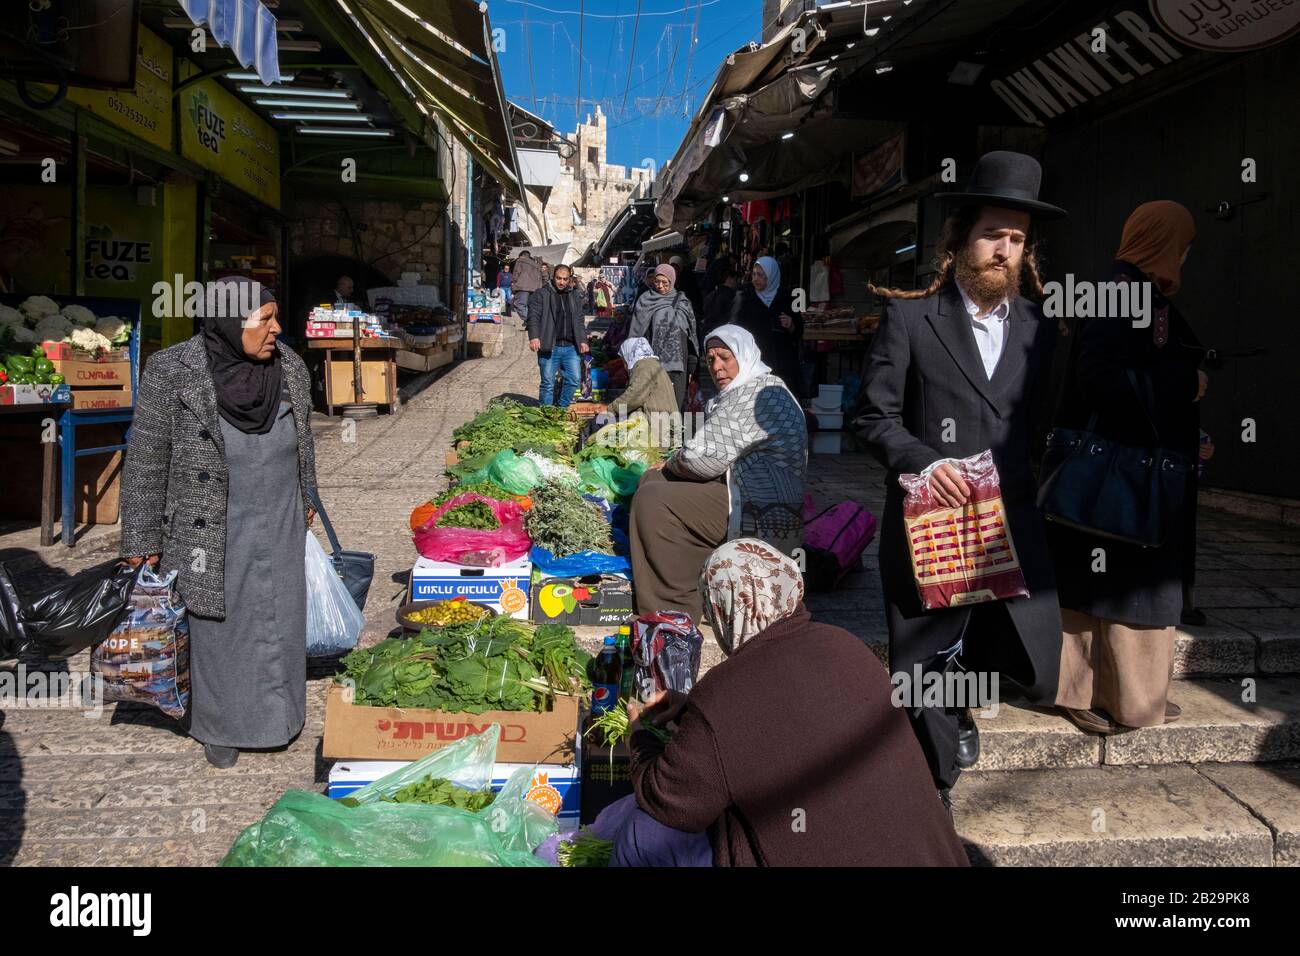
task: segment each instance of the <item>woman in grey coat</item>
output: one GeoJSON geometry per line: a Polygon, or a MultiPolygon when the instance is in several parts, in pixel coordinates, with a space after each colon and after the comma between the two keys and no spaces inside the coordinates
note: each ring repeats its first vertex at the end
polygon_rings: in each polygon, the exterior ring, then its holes
{"type": "Polygon", "coordinates": [[[232,767],[240,750],[282,747],[297,737],[305,722],[306,632],[305,529],[314,516],[315,471],[308,372],[302,360],[280,342],[277,306],[269,292],[260,289],[260,302],[246,299],[260,288],[246,279],[217,282],[220,294],[209,298],[201,334],[152,356],[141,382],[123,477],[121,555],[134,565],[146,559],[163,573],[177,570],[179,591],[189,610],[191,689],[190,731],[214,766],[232,767]],[[243,308],[222,308],[243,294],[243,308]]]}
{"type": "Polygon", "coordinates": [[[676,271],[670,264],[656,267],[650,279],[651,289],[640,296],[635,303],[628,333],[629,338],[643,337],[649,340],[653,350],[672,382],[678,410],[683,408],[687,390],[688,371],[695,369],[698,347],[696,317],[689,298],[681,291],[675,289],[676,271]]]}

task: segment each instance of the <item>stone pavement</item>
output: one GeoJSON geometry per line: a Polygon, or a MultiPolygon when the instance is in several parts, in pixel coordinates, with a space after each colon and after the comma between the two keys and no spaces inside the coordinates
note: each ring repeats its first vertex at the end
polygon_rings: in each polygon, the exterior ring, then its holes
{"type": "MultiPolygon", "coordinates": [[[[953,794],[958,828],[976,862],[999,864],[1300,864],[1300,626],[1300,529],[1207,510],[1201,516],[1199,599],[1212,618],[1209,626],[1181,631],[1174,699],[1185,711],[1179,723],[1104,739],[1082,733],[1052,713],[1011,705],[981,723],[984,756],[976,770],[965,775],[953,794]]],[[[328,667],[310,674],[307,725],[298,739],[282,752],[244,753],[232,771],[208,767],[199,746],[150,709],[110,704],[98,720],[67,710],[10,710],[0,713],[0,864],[214,864],[244,826],[258,819],[286,788],[322,789],[329,765],[319,757],[328,667]]],[[[315,424],[320,491],[345,547],[375,552],[376,573],[366,610],[365,643],[376,642],[392,630],[414,554],[406,521],[411,508],[446,486],[441,473],[452,430],[499,394],[535,396],[537,367],[517,328],[506,325],[501,353],[457,364],[394,415],[348,425],[318,415],[315,424]]],[[[92,528],[74,550],[38,547],[35,530],[0,527],[0,561],[8,561],[24,591],[54,582],[115,555],[116,528],[92,528]]],[[[859,570],[831,594],[809,596],[816,618],[845,627],[888,657],[874,541],[859,570]]],[[[879,513],[883,496],[881,470],[864,454],[815,458],[809,489],[822,505],[852,497],[879,513]]],[[[709,640],[704,667],[716,666],[721,656],[709,640]]],[[[593,648],[601,632],[584,628],[582,642],[593,648]]],[[[73,671],[86,668],[84,653],[66,664],[73,671]]]]}

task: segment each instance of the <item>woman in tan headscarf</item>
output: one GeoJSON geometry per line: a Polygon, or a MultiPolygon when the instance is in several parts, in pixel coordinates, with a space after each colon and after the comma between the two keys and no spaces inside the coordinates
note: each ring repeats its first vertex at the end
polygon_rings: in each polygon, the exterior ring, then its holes
{"type": "MultiPolygon", "coordinates": [[[[1188,493],[1183,513],[1174,519],[1174,531],[1160,548],[1146,548],[1049,522],[1049,540],[1055,564],[1064,633],[1057,702],[1069,719],[1082,729],[1107,735],[1127,728],[1154,726],[1177,719],[1181,709],[1169,700],[1175,641],[1195,554],[1195,466],[1187,468],[1188,493]]],[[[1199,366],[1205,353],[1191,328],[1169,299],[1181,286],[1181,269],[1195,235],[1193,217],[1185,207],[1166,200],[1140,205],[1126,221],[1110,281],[1151,283],[1149,323],[1137,316],[1097,318],[1080,323],[1059,422],[1068,428],[1086,428],[1095,415],[1094,435],[1133,447],[1158,447],[1179,453],[1195,463],[1199,444],[1199,404],[1209,381],[1199,366]]]]}
{"type": "Polygon", "coordinates": [[[714,866],[965,866],[967,860],[903,709],[891,703],[892,688],[886,669],[865,643],[842,628],[813,622],[803,604],[804,586],[798,564],[775,548],[752,537],[724,543],[705,563],[699,583],[709,621],[727,659],[706,673],[687,696],[666,692],[642,710],[633,703],[632,776],[638,810],[615,843],[615,865],[656,865],[693,856],[688,834],[705,833],[714,866]],[[667,745],[643,727],[645,722],[676,727],[667,745]]]}

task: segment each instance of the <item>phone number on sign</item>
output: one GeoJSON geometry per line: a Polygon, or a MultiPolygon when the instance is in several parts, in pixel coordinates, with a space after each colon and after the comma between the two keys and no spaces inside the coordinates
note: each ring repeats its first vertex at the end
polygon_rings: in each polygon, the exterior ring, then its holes
{"type": "Polygon", "coordinates": [[[107,100],[109,107],[132,121],[152,131],[156,131],[158,127],[157,121],[148,117],[144,114],[113,96],[109,96],[107,100]]]}

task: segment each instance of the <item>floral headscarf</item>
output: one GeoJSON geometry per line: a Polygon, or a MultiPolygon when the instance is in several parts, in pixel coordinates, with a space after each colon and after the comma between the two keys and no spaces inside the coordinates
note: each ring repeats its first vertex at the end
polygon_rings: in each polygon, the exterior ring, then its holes
{"type": "Polygon", "coordinates": [[[798,567],[793,560],[766,543],[751,537],[729,541],[714,551],[704,565],[699,585],[704,605],[704,613],[724,654],[729,656],[742,645],[779,621],[795,613],[804,595],[804,582],[798,567]]]}
{"type": "Polygon", "coordinates": [[[642,358],[657,358],[649,341],[643,337],[633,337],[625,340],[620,346],[620,355],[623,359],[629,373],[642,358]]]}

